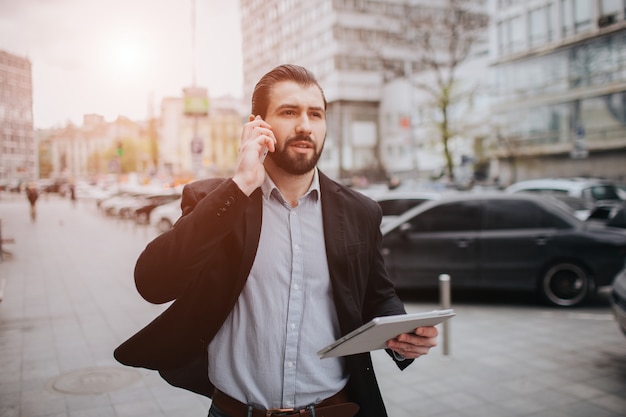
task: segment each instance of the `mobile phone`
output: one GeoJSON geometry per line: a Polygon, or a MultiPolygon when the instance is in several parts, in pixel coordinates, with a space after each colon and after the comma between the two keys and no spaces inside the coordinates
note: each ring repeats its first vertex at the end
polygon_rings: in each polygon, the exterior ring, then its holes
{"type": "Polygon", "coordinates": [[[260,160],[261,164],[263,164],[265,159],[267,155],[269,150],[267,146],[264,146],[263,148],[263,152],[261,156],[260,155],[260,160]]]}

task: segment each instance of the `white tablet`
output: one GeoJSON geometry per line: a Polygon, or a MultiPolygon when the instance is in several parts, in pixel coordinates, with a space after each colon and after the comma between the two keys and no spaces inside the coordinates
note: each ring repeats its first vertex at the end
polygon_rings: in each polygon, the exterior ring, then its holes
{"type": "Polygon", "coordinates": [[[390,339],[394,338],[401,334],[412,332],[415,328],[425,326],[434,326],[454,316],[455,312],[451,309],[445,310],[435,310],[427,312],[377,317],[375,318],[320,350],[317,354],[322,358],[343,356],[386,348],[386,342],[390,339]]]}

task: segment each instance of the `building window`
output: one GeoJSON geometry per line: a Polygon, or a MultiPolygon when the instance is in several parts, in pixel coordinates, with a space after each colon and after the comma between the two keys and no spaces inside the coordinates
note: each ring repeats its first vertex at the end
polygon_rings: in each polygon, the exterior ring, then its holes
{"type": "Polygon", "coordinates": [[[529,42],[531,47],[545,44],[548,38],[547,33],[547,9],[544,7],[533,10],[529,12],[529,42]]]}
{"type": "Polygon", "coordinates": [[[598,19],[598,26],[603,27],[611,25],[617,22],[619,16],[624,7],[623,0],[600,0],[600,4],[599,11],[600,15],[598,19]]]}
{"type": "Polygon", "coordinates": [[[502,21],[497,24],[498,36],[498,46],[500,54],[505,54],[509,52],[509,47],[510,43],[509,36],[509,27],[508,21],[502,21]]]}
{"type": "Polygon", "coordinates": [[[573,7],[572,0],[561,0],[561,5],[562,27],[562,34],[564,38],[570,36],[574,33],[574,29],[573,7]]]}
{"type": "Polygon", "coordinates": [[[600,0],[600,12],[601,16],[614,15],[618,15],[620,11],[624,7],[623,0],[600,0]]]}
{"type": "Polygon", "coordinates": [[[557,27],[558,17],[554,2],[547,5],[547,24],[546,28],[547,32],[546,34],[548,43],[549,42],[556,40],[556,33],[558,29],[557,27]]]}
{"type": "Polygon", "coordinates": [[[575,33],[581,33],[589,31],[592,27],[591,23],[592,21],[592,15],[591,0],[574,0],[574,23],[575,33]]]}
{"type": "Polygon", "coordinates": [[[525,36],[523,16],[519,15],[511,19],[511,52],[517,52],[521,51],[524,47],[524,42],[525,36]]]}

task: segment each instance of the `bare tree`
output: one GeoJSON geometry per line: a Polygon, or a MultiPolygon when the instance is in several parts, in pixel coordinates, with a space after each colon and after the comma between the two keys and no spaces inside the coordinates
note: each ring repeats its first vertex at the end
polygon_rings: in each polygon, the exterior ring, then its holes
{"type": "Polygon", "coordinates": [[[427,93],[437,116],[436,127],[440,137],[446,163],[446,171],[450,181],[454,180],[454,164],[448,143],[457,133],[451,120],[451,109],[460,102],[472,99],[476,86],[467,86],[460,82],[459,74],[462,65],[483,48],[487,33],[488,17],[484,8],[484,0],[448,0],[444,2],[426,2],[424,7],[407,6],[403,25],[406,30],[404,34],[415,53],[417,59],[411,59],[414,63],[412,80],[420,90],[427,93]]]}

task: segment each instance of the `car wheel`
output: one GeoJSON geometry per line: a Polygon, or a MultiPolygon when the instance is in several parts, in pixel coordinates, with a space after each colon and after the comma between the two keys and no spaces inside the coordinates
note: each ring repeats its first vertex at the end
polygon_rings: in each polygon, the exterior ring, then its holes
{"type": "Polygon", "coordinates": [[[139,224],[144,225],[149,223],[149,218],[147,213],[143,212],[140,212],[136,214],[136,222],[139,224]]]}
{"type": "Polygon", "coordinates": [[[172,224],[168,219],[164,218],[161,218],[157,224],[157,229],[162,233],[172,228],[172,224]]]}
{"type": "Polygon", "coordinates": [[[573,263],[565,262],[561,262],[550,267],[545,273],[542,278],[541,285],[541,293],[544,299],[551,304],[556,306],[569,307],[579,305],[584,302],[589,295],[593,287],[592,281],[583,268],[573,263]]]}

